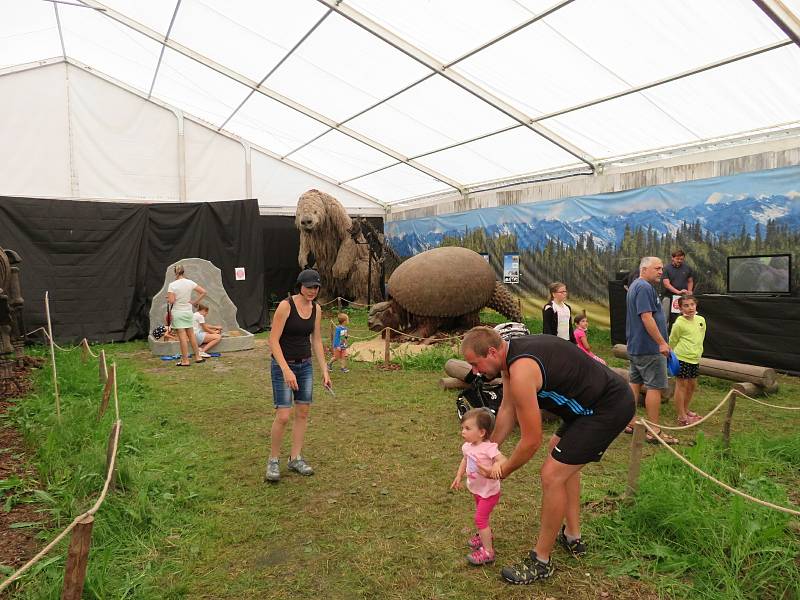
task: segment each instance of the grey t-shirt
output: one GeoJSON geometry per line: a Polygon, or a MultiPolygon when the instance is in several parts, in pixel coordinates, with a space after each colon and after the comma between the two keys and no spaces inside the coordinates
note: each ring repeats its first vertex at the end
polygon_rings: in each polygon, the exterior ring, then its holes
{"type": "Polygon", "coordinates": [[[665,317],[658,300],[655,288],[646,280],[639,278],[634,281],[629,288],[627,295],[627,308],[626,329],[627,349],[628,355],[654,355],[659,353],[657,344],[650,336],[641,320],[641,315],[646,312],[652,313],[661,336],[667,340],[667,330],[665,317]]]}
{"type": "MultiPolygon", "coordinates": [[[[694,278],[694,272],[685,262],[679,267],[674,267],[671,263],[664,266],[662,279],[668,279],[671,286],[679,290],[686,289],[688,288],[688,282],[689,278],[694,278]]],[[[670,294],[672,293],[664,287],[665,293],[670,294]]]]}

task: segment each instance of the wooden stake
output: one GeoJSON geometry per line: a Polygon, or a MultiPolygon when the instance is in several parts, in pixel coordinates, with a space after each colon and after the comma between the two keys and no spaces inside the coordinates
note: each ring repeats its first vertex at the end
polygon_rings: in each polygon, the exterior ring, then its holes
{"type": "Polygon", "coordinates": [[[98,357],[99,369],[99,382],[105,384],[108,378],[108,372],[105,354],[105,350],[100,350],[98,357]]]}
{"type": "MultiPolygon", "coordinates": [[[[122,422],[118,421],[114,423],[110,432],[107,448],[107,453],[106,472],[108,472],[108,468],[114,457],[114,441],[115,433],[119,428],[121,437],[122,422]]],[[[115,461],[109,485],[109,489],[116,489],[117,470],[117,466],[115,461]]]]}
{"type": "Polygon", "coordinates": [[[93,516],[87,516],[76,524],[72,531],[65,569],[61,600],[81,600],[84,585],[93,525],[93,516]]]}
{"type": "Polygon", "coordinates": [[[725,448],[729,447],[730,434],[730,430],[736,401],[736,396],[732,394],[730,398],[726,417],[723,426],[723,444],[725,448]]]}
{"type": "Polygon", "coordinates": [[[645,426],[642,422],[638,421],[634,424],[634,432],[632,437],[631,452],[625,498],[632,498],[638,489],[638,480],[640,472],[641,459],[646,430],[645,426]]]}
{"type": "Polygon", "coordinates": [[[337,298],[337,306],[339,311],[341,312],[342,306],[342,299],[339,295],[337,298]]]}
{"type": "Polygon", "coordinates": [[[51,319],[49,303],[49,292],[47,290],[45,296],[45,305],[47,318],[49,339],[50,343],[50,349],[52,368],[52,372],[57,418],[60,423],[61,419],[60,402],[59,394],[55,356],[54,340],[51,319]]]}
{"type": "Polygon", "coordinates": [[[84,337],[81,343],[81,361],[84,365],[87,363],[89,355],[89,350],[88,341],[84,337]]]}
{"type": "Polygon", "coordinates": [[[97,417],[98,421],[103,416],[107,409],[111,393],[116,381],[116,369],[114,363],[106,381],[103,391],[102,398],[97,417]]]}
{"type": "Polygon", "coordinates": [[[389,329],[385,328],[383,332],[385,342],[384,353],[384,363],[387,367],[390,363],[391,356],[390,355],[390,343],[391,333],[389,329]]]}

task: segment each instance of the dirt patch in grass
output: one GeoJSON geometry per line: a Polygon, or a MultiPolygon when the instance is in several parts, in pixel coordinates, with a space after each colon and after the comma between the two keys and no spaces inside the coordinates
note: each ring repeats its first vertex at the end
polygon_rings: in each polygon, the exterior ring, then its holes
{"type": "MultiPolygon", "coordinates": [[[[16,430],[8,427],[0,420],[0,487],[2,491],[0,511],[0,564],[13,570],[19,568],[37,552],[40,544],[35,540],[35,533],[40,527],[24,526],[30,523],[41,523],[43,519],[37,505],[25,502],[17,503],[18,495],[24,491],[26,483],[35,479],[34,471],[28,466],[24,442],[16,430]]],[[[9,404],[0,402],[0,415],[5,414],[9,404]]]]}

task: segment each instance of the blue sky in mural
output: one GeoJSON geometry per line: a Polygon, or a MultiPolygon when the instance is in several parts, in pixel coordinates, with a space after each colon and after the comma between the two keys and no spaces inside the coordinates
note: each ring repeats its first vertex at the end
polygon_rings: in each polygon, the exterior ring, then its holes
{"type": "Polygon", "coordinates": [[[769,220],[788,225],[792,229],[800,229],[800,166],[645,188],[617,193],[575,197],[545,202],[482,209],[442,216],[386,223],[387,240],[401,256],[407,256],[438,246],[445,236],[463,236],[465,231],[483,228],[491,235],[516,234],[520,250],[540,247],[552,239],[571,245],[590,234],[598,246],[618,245],[625,227],[651,227],[658,233],[674,232],[683,222],[692,223],[699,221],[702,227],[714,235],[739,234],[743,227],[748,234],[754,235],[757,225],[764,227],[769,220]]]}

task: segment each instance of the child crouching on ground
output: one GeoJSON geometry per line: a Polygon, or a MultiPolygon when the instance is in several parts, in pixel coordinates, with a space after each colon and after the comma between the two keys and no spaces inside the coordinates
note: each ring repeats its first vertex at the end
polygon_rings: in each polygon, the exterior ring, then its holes
{"type": "Polygon", "coordinates": [[[704,318],[697,313],[697,301],[693,295],[687,294],[679,298],[678,303],[681,313],[673,325],[669,338],[669,344],[673,349],[679,361],[680,371],[677,376],[674,396],[679,425],[684,426],[700,421],[701,416],[689,410],[689,405],[697,386],[697,380],[699,373],[699,364],[704,348],[704,339],[706,332],[706,323],[704,318]]]}
{"type": "Polygon", "coordinates": [[[468,546],[474,551],[467,556],[468,562],[474,565],[482,565],[494,562],[495,556],[492,531],[489,525],[489,518],[500,497],[500,480],[484,476],[478,467],[482,467],[490,473],[493,468],[502,464],[507,460],[499,451],[496,443],[488,441],[494,426],[494,416],[486,409],[472,409],[462,417],[461,435],[465,442],[462,446],[463,456],[450,489],[461,489],[463,475],[467,473],[467,488],[473,495],[476,506],[474,520],[478,532],[468,541],[468,546]]]}

